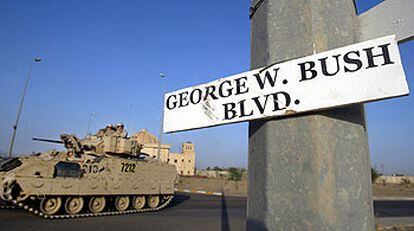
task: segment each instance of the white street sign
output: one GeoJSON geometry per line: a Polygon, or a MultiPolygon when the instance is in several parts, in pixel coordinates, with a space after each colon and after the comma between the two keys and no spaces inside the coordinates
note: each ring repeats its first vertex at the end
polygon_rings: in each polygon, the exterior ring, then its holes
{"type": "Polygon", "coordinates": [[[284,116],[304,112],[330,108],[356,103],[367,102],[410,94],[401,62],[398,46],[394,35],[356,44],[281,63],[216,80],[212,82],[167,93],[164,99],[164,133],[207,127],[277,116],[284,116]]]}

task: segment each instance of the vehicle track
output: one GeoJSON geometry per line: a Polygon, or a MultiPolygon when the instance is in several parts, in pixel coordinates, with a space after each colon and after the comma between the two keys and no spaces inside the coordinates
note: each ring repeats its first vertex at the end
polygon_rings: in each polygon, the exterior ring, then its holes
{"type": "Polygon", "coordinates": [[[1,209],[12,209],[21,208],[35,215],[48,219],[58,219],[79,218],[88,217],[109,216],[120,215],[137,213],[146,212],[152,212],[157,211],[166,207],[172,200],[174,196],[172,194],[168,199],[164,201],[161,205],[155,208],[150,208],[138,209],[140,210],[135,209],[123,211],[112,211],[97,213],[84,213],[71,215],[71,214],[48,215],[43,213],[37,209],[32,206],[28,205],[26,205],[22,202],[17,202],[19,201],[13,200],[11,203],[14,205],[4,205],[0,206],[1,209]]]}

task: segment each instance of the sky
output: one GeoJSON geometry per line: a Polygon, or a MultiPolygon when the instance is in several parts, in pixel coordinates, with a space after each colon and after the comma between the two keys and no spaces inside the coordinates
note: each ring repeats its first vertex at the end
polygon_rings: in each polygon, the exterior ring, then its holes
{"type": "MultiPolygon", "coordinates": [[[[130,134],[145,128],[157,136],[160,127],[163,87],[165,81],[167,92],[208,82],[223,77],[250,70],[250,22],[248,18],[249,1],[221,1],[217,0],[201,1],[139,1],[131,0],[117,1],[113,0],[69,1],[43,0],[32,1],[14,0],[1,0],[0,5],[0,84],[0,153],[7,153],[19,102],[31,60],[35,57],[41,57],[43,62],[34,64],[15,143],[15,153],[20,154],[48,150],[59,146],[31,141],[33,137],[39,137],[57,139],[61,133],[73,133],[83,137],[88,131],[88,125],[90,120],[90,131],[94,132],[109,123],[125,123],[130,134]],[[159,78],[160,71],[166,75],[165,79],[159,78]]],[[[412,133],[414,129],[414,96],[369,103],[366,107],[369,140],[372,165],[388,173],[396,172],[414,175],[414,145],[412,133]]],[[[196,144],[197,167],[228,166],[247,167],[247,144],[248,140],[247,123],[239,123],[225,126],[164,135],[162,140],[172,145],[174,151],[180,151],[181,142],[190,141],[196,144]]],[[[411,89],[413,89],[414,63],[414,46],[413,41],[400,45],[404,67],[411,89]]],[[[358,0],[357,5],[360,14],[382,1],[376,0],[358,0]]]]}

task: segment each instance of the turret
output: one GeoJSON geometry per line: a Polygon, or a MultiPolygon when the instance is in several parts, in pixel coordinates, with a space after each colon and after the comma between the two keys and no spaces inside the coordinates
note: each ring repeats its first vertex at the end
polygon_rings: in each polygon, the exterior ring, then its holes
{"type": "Polygon", "coordinates": [[[118,136],[113,135],[109,136],[95,136],[97,135],[88,136],[83,139],[79,139],[76,135],[62,134],[60,137],[61,141],[57,140],[38,138],[33,138],[33,140],[38,141],[55,143],[64,145],[68,152],[72,152],[76,155],[87,153],[102,154],[116,154],[137,155],[139,154],[142,147],[143,146],[137,143],[136,139],[125,138],[118,136]]]}

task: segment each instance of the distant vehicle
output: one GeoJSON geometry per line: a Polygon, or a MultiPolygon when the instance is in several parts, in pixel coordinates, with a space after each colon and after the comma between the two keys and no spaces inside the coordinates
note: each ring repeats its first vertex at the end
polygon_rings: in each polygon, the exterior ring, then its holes
{"type": "Polygon", "coordinates": [[[140,153],[141,147],[133,138],[118,137],[113,135],[107,136],[89,136],[81,140],[74,135],[62,134],[59,141],[42,139],[34,139],[48,142],[61,143],[67,148],[62,151],[53,150],[31,156],[14,158],[3,160],[0,164],[0,180],[1,187],[0,196],[3,202],[17,205],[29,211],[46,218],[59,218],[122,214],[158,210],[164,208],[172,200],[174,193],[174,186],[178,179],[178,175],[175,167],[154,159],[148,158],[146,154],[140,153]]]}
{"type": "Polygon", "coordinates": [[[403,177],[404,175],[405,174],[395,173],[393,174],[392,175],[392,176],[397,177],[403,177]]]}

